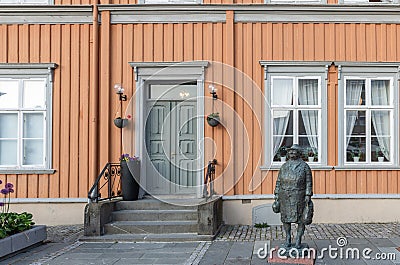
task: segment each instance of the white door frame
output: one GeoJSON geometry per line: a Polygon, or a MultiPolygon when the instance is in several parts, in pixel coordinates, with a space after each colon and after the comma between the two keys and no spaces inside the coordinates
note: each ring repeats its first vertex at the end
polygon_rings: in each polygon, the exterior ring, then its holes
{"type": "MultiPolygon", "coordinates": [[[[152,76],[150,79],[146,79],[139,77],[136,84],[136,99],[135,122],[136,129],[135,130],[135,151],[141,159],[141,177],[146,175],[146,163],[147,159],[143,159],[145,154],[145,127],[146,103],[147,103],[146,99],[149,80],[152,83],[166,81],[165,79],[152,76]]],[[[201,76],[196,79],[179,79],[177,75],[176,77],[167,81],[177,82],[177,84],[185,82],[196,82],[197,86],[197,114],[196,112],[197,117],[204,117],[204,72],[201,76]]],[[[202,140],[204,137],[204,120],[200,118],[197,121],[197,131],[198,155],[204,158],[198,160],[197,167],[204,169],[205,167],[204,152],[204,144],[202,140]]],[[[196,197],[199,198],[202,196],[204,170],[200,170],[197,174],[197,182],[196,197]]],[[[147,187],[146,178],[142,177],[140,179],[140,183],[142,187],[147,187]]]]}

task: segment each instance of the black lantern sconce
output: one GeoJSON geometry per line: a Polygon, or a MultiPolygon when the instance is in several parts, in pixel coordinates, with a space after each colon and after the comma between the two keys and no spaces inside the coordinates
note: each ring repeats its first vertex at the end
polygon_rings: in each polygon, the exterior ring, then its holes
{"type": "Polygon", "coordinates": [[[119,95],[119,100],[122,101],[127,101],[127,97],[128,96],[124,95],[124,88],[119,84],[115,84],[114,89],[117,95],[119,95]]]}
{"type": "Polygon", "coordinates": [[[213,87],[215,86],[211,84],[209,86],[210,95],[211,94],[213,99],[215,100],[218,99],[217,92],[217,88],[213,87]]]}

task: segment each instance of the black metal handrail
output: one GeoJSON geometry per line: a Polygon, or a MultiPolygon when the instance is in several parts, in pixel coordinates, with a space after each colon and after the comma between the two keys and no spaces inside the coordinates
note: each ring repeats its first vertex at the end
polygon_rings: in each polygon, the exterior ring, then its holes
{"type": "Polygon", "coordinates": [[[204,180],[203,193],[203,197],[212,197],[215,193],[214,188],[215,170],[215,165],[217,164],[217,160],[215,159],[211,160],[213,161],[209,161],[207,168],[207,171],[204,180]],[[210,191],[208,193],[207,187],[209,182],[209,189],[210,191]]]}
{"type": "Polygon", "coordinates": [[[88,193],[88,197],[91,202],[96,202],[106,200],[110,200],[114,198],[122,196],[121,181],[121,167],[119,163],[107,163],[97,178],[95,182],[91,188],[88,193]],[[101,191],[105,187],[107,188],[103,194],[105,193],[106,195],[102,197],[101,191]],[[101,183],[103,179],[104,183],[101,183]],[[115,181],[118,179],[118,182],[115,181]]]}

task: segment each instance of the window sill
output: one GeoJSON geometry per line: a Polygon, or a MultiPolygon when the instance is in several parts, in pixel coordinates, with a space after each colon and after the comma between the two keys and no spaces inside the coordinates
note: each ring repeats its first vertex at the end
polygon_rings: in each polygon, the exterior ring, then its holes
{"type": "Polygon", "coordinates": [[[53,174],[57,171],[54,169],[0,169],[0,174],[14,174],[18,175],[25,174],[53,174]]]}
{"type": "MultiPolygon", "coordinates": [[[[329,171],[334,169],[334,167],[332,166],[321,165],[317,165],[309,164],[310,168],[313,170],[327,170],[329,171]]],[[[283,164],[283,163],[280,165],[273,165],[269,168],[266,166],[262,166],[260,167],[261,171],[265,171],[272,170],[277,171],[275,170],[280,170],[280,169],[283,164]]]]}
{"type": "Polygon", "coordinates": [[[383,165],[347,165],[345,166],[335,166],[334,169],[337,170],[400,170],[400,166],[388,165],[387,166],[383,165]]]}

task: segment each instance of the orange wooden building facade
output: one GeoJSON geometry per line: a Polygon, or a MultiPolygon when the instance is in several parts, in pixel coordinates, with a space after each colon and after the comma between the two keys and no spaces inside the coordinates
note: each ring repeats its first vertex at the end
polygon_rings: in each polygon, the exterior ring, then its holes
{"type": "MultiPolygon", "coordinates": [[[[118,99],[112,89],[115,83],[122,84],[128,97],[132,96],[136,88],[135,73],[131,63],[207,61],[206,74],[215,62],[229,65],[248,76],[254,82],[251,86],[232,84],[241,93],[247,93],[247,103],[237,94],[223,86],[218,87],[218,100],[233,108],[245,125],[230,132],[221,126],[214,128],[204,125],[204,136],[215,140],[218,178],[222,178],[225,196],[245,195],[272,195],[278,170],[264,170],[266,131],[263,118],[260,125],[257,117],[263,117],[265,109],[264,101],[254,90],[261,90],[262,94],[267,93],[264,66],[261,62],[322,62],[327,65],[326,94],[326,116],[321,117],[326,130],[326,167],[313,167],[314,194],[400,194],[399,158],[395,157],[391,166],[379,169],[336,168],[340,155],[339,80],[340,65],[348,63],[381,63],[400,64],[400,18],[395,12],[400,10],[396,5],[351,6],[341,5],[334,1],[319,5],[293,4],[280,5],[264,3],[260,1],[206,1],[201,5],[135,5],[137,1],[105,1],[100,3],[82,0],[56,1],[54,6],[7,6],[0,14],[3,19],[0,28],[0,61],[2,65],[17,64],[54,63],[58,65],[53,72],[51,166],[54,172],[16,171],[1,169],[0,179],[17,184],[14,198],[87,198],[87,193],[104,164],[118,159],[123,150],[120,130],[113,125],[113,119],[120,110],[118,99]],[[243,156],[243,133],[246,129],[250,142],[248,163],[243,156]],[[6,21],[14,10],[16,15],[15,21],[6,21]],[[26,22],[18,21],[18,16],[26,15],[26,22]],[[261,184],[249,188],[252,179],[261,184]],[[182,16],[187,11],[191,17],[182,16]],[[56,16],[48,18],[50,12],[56,16]]],[[[216,102],[216,107],[227,124],[234,120],[221,104],[216,102]]],[[[205,147],[204,161],[211,160],[212,152],[205,147]]],[[[207,77],[204,86],[204,94],[208,97],[208,82],[214,77],[207,77]]],[[[398,127],[399,121],[394,119],[393,127],[398,127]]],[[[128,102],[124,102],[123,111],[128,108],[128,102]]]]}

